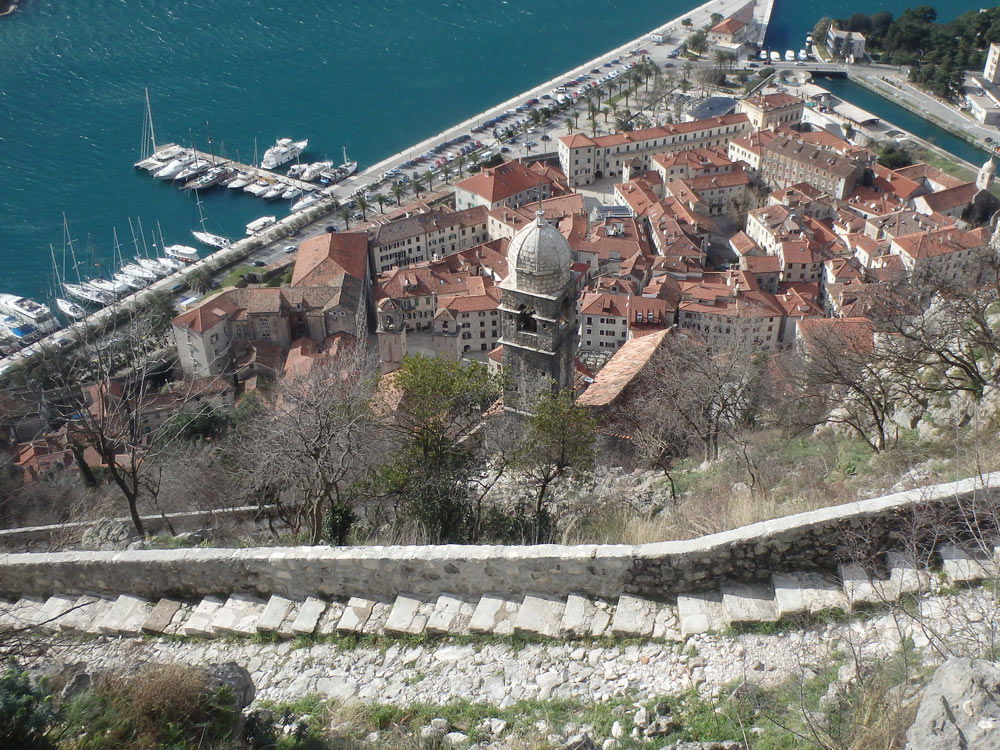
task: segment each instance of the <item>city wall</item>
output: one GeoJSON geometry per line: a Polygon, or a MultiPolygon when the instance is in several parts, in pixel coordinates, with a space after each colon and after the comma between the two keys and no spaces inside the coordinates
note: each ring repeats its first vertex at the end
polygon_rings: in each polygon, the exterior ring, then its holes
{"type": "Polygon", "coordinates": [[[577,593],[597,597],[613,597],[625,592],[658,599],[715,588],[720,579],[750,582],[767,579],[774,571],[816,569],[835,571],[849,550],[859,545],[872,554],[888,549],[907,549],[914,515],[932,514],[985,501],[992,503],[1000,472],[790,516],[692,540],[637,545],[517,546],[308,547],[280,548],[148,550],[117,552],[16,553],[0,556],[0,596],[130,593],[146,597],[173,596],[189,599],[214,594],[246,593],[265,597],[275,594],[298,598],[314,595],[340,598],[354,596],[392,600],[398,593],[428,596],[446,593],[462,596],[577,593]]]}

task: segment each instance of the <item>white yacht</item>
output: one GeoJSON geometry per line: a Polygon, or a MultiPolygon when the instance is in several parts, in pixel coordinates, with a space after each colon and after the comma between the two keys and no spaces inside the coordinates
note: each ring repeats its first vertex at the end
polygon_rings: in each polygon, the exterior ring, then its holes
{"type": "Polygon", "coordinates": [[[114,280],[123,284],[131,290],[137,291],[145,288],[148,284],[148,280],[138,276],[133,275],[123,271],[119,271],[113,275],[114,280]]]}
{"type": "Polygon", "coordinates": [[[208,160],[198,159],[183,169],[172,178],[176,181],[181,181],[189,179],[210,168],[211,164],[208,160]]]}
{"type": "Polygon", "coordinates": [[[290,200],[295,198],[299,196],[302,192],[302,190],[294,186],[290,186],[282,193],[281,198],[284,200],[290,200]]]}
{"type": "Polygon", "coordinates": [[[64,315],[73,320],[80,320],[86,317],[86,311],[79,305],[69,300],[61,298],[56,298],[55,301],[57,307],[64,315]]]}
{"type": "Polygon", "coordinates": [[[252,236],[272,225],[276,222],[276,217],[272,216],[263,216],[251,222],[246,225],[246,236],[252,236]]]}
{"type": "Polygon", "coordinates": [[[196,262],[199,258],[197,250],[185,245],[176,244],[164,247],[165,254],[170,257],[187,263],[196,262]]]}
{"type": "Polygon", "coordinates": [[[172,179],[194,161],[196,157],[193,152],[184,152],[176,157],[154,173],[154,177],[160,179],[172,179]]]}
{"type": "Polygon", "coordinates": [[[222,249],[231,245],[231,240],[225,237],[204,231],[192,231],[192,235],[200,242],[205,245],[217,249],[222,249]]]}
{"type": "Polygon", "coordinates": [[[798,51],[798,60],[804,62],[808,60],[808,55],[807,50],[803,48],[798,51]]]}
{"type": "Polygon", "coordinates": [[[781,61],[781,54],[777,51],[770,51],[770,62],[774,63],[781,61]]]}
{"type": "Polygon", "coordinates": [[[273,169],[286,163],[294,159],[302,153],[308,147],[308,140],[296,141],[286,138],[277,139],[277,143],[266,151],[261,162],[261,167],[268,169],[273,169]]]}
{"type": "Polygon", "coordinates": [[[12,315],[29,323],[36,329],[43,333],[47,333],[54,330],[58,327],[58,322],[52,314],[51,310],[46,306],[30,299],[10,294],[0,294],[0,311],[12,315]]]}
{"type": "Polygon", "coordinates": [[[271,189],[273,185],[271,181],[264,179],[258,179],[244,188],[244,191],[252,195],[259,197],[271,189]]]}
{"type": "Polygon", "coordinates": [[[76,284],[64,283],[63,288],[67,295],[88,303],[98,305],[106,305],[111,303],[114,299],[112,295],[108,293],[83,284],[76,284]]]}
{"type": "Polygon", "coordinates": [[[143,268],[154,274],[157,277],[162,277],[172,272],[172,270],[163,264],[161,260],[145,258],[136,258],[135,262],[143,268]]]}
{"type": "Polygon", "coordinates": [[[130,285],[120,280],[114,280],[94,279],[84,283],[94,288],[106,292],[115,297],[123,296],[129,294],[132,290],[130,285]]]}
{"type": "Polygon", "coordinates": [[[322,161],[311,164],[306,168],[301,177],[302,181],[311,181],[317,178],[321,172],[334,166],[332,161],[322,161]]]}
{"type": "Polygon", "coordinates": [[[267,190],[260,196],[266,200],[271,200],[279,197],[282,195],[286,188],[282,183],[276,183],[267,190]]]}
{"type": "Polygon", "coordinates": [[[304,163],[300,163],[294,165],[290,167],[287,173],[289,177],[296,178],[296,179],[301,178],[302,175],[311,165],[304,163]]]}
{"type": "Polygon", "coordinates": [[[248,175],[242,172],[237,174],[237,176],[226,185],[227,188],[234,189],[244,188],[250,184],[252,178],[248,175]]]}
{"type": "Polygon", "coordinates": [[[292,212],[297,212],[303,210],[320,201],[323,197],[319,192],[311,192],[306,194],[290,207],[292,212]]]}
{"type": "Polygon", "coordinates": [[[155,281],[159,276],[159,274],[137,262],[124,264],[119,270],[130,276],[138,277],[144,279],[148,282],[155,281]]]}
{"type": "Polygon", "coordinates": [[[767,61],[768,59],[768,51],[766,50],[761,50],[759,54],[759,59],[762,61],[767,61]]]}
{"type": "Polygon", "coordinates": [[[792,50],[786,50],[784,57],[785,62],[794,62],[796,58],[795,52],[792,50]]]}

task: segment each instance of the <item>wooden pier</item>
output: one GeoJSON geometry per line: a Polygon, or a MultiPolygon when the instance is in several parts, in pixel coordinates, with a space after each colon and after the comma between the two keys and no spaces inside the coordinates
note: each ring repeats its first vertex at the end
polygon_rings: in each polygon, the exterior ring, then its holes
{"type": "MultiPolygon", "coordinates": [[[[323,189],[322,185],[301,180],[255,166],[238,162],[234,160],[195,150],[196,159],[207,161],[215,165],[228,167],[250,175],[255,179],[266,179],[283,185],[300,189],[303,193],[317,191],[323,189]]],[[[134,163],[135,168],[149,171],[153,167],[158,165],[163,166],[170,158],[183,152],[191,153],[192,149],[171,143],[159,145],[153,155],[134,163]],[[165,154],[171,156],[164,161],[165,154]]]]}

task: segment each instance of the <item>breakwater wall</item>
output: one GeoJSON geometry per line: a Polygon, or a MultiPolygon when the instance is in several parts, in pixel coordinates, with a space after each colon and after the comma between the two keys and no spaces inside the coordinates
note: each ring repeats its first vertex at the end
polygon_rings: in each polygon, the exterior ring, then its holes
{"type": "Polygon", "coordinates": [[[191,598],[215,594],[243,593],[267,597],[273,594],[294,598],[359,596],[389,600],[400,594],[462,596],[536,594],[562,596],[572,593],[597,597],[613,597],[624,593],[658,599],[715,588],[720,580],[748,582],[767,581],[775,571],[832,570],[860,545],[873,556],[887,549],[906,549],[913,538],[914,519],[920,515],[947,518],[961,527],[972,504],[993,503],[1000,472],[775,519],[696,539],[639,545],[317,547],[227,549],[208,548],[114,552],[66,552],[46,554],[8,554],[0,557],[0,597],[43,596],[54,594],[133,594],[146,597],[170,596],[191,598]]]}

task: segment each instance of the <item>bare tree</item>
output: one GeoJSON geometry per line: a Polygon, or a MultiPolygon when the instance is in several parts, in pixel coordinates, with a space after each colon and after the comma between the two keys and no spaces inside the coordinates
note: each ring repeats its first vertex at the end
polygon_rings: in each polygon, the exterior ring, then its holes
{"type": "Polygon", "coordinates": [[[373,465],[376,418],[371,403],[377,384],[376,363],[361,343],[326,362],[318,362],[304,375],[289,375],[277,383],[270,397],[260,407],[257,415],[246,424],[232,445],[239,479],[244,493],[260,504],[277,504],[279,517],[295,532],[306,531],[310,544],[319,544],[323,540],[324,524],[328,523],[331,539],[338,544],[346,544],[356,514],[355,499],[350,490],[352,483],[373,465]]]}

